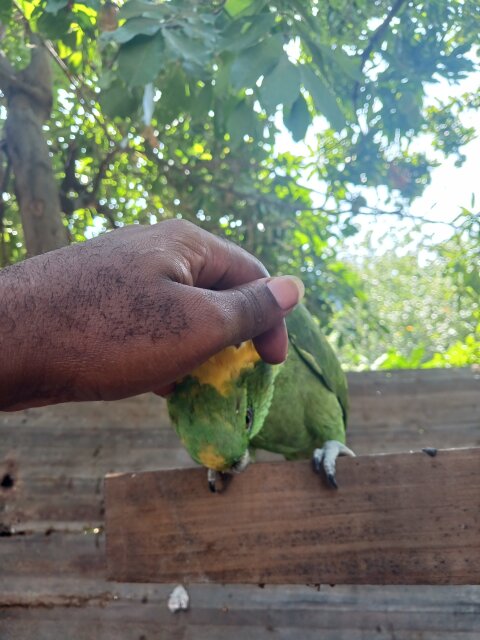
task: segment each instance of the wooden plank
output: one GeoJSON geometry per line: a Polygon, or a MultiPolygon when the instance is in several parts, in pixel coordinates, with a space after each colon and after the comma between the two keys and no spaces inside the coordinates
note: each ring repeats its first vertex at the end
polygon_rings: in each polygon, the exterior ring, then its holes
{"type": "MultiPolygon", "coordinates": [[[[306,586],[256,586],[203,584],[187,586],[192,600],[190,612],[171,615],[165,606],[172,584],[107,582],[103,525],[103,474],[110,472],[134,472],[192,465],[169,423],[164,401],[152,394],[116,402],[67,404],[0,415],[0,479],[11,470],[15,478],[14,487],[0,490],[0,536],[3,524],[11,534],[0,538],[0,638],[7,640],[64,640],[66,628],[74,640],[107,640],[153,638],[228,640],[280,638],[284,639],[363,640],[374,637],[380,640],[477,640],[480,636],[480,586],[357,586],[321,587],[321,591],[306,586]]],[[[349,373],[352,408],[348,440],[357,453],[407,451],[431,444],[442,448],[480,445],[480,375],[472,369],[349,373]]]]}
{"type": "MultiPolygon", "coordinates": [[[[188,588],[191,606],[189,611],[173,615],[167,611],[166,603],[171,586],[153,585],[136,585],[137,598],[131,598],[132,585],[109,584],[110,598],[100,591],[96,600],[52,598],[38,606],[8,606],[0,609],[0,638],[7,640],[62,640],[66,637],[78,640],[108,640],[150,638],[168,638],[174,640],[235,640],[279,637],[285,640],[311,639],[344,640],[364,640],[373,638],[381,640],[477,640],[480,633],[480,611],[479,590],[474,587],[410,587],[408,591],[401,587],[323,587],[319,590],[303,587],[267,587],[263,589],[243,586],[192,585],[188,588]]],[[[68,581],[63,590],[68,594],[72,585],[68,581]]]]}
{"type": "Polygon", "coordinates": [[[348,374],[351,403],[351,415],[349,423],[349,443],[359,453],[369,453],[404,451],[430,446],[441,448],[480,446],[480,369],[457,369],[409,370],[352,373],[348,374]]]}
{"type": "Polygon", "coordinates": [[[117,581],[202,582],[264,584],[480,584],[480,449],[440,451],[435,458],[422,453],[373,456],[339,460],[338,471],[341,487],[338,492],[327,489],[313,472],[309,462],[258,463],[231,481],[222,494],[209,494],[203,469],[197,469],[117,475],[106,478],[106,511],[108,576],[117,581]]]}
{"type": "MultiPolygon", "coordinates": [[[[0,525],[30,528],[33,521],[46,522],[45,529],[58,528],[58,523],[73,522],[91,527],[103,520],[102,477],[108,473],[185,467],[192,466],[192,462],[169,423],[164,400],[151,394],[117,402],[83,403],[48,407],[21,412],[0,414],[0,478],[11,472],[16,484],[8,491],[0,491],[0,525]]],[[[441,448],[480,446],[480,373],[470,369],[452,370],[370,372],[349,374],[352,409],[348,435],[349,445],[359,454],[408,451],[430,446],[441,448]]],[[[258,460],[275,460],[275,455],[259,451],[258,460]]]]}

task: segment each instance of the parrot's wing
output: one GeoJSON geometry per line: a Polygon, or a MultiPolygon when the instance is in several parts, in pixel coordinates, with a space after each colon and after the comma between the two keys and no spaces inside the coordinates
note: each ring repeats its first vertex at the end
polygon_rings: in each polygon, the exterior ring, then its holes
{"type": "Polygon", "coordinates": [[[342,369],[335,353],[312,316],[303,305],[298,305],[286,319],[287,326],[290,342],[300,357],[315,374],[320,377],[324,385],[337,396],[343,411],[345,424],[347,419],[348,409],[348,390],[346,377],[342,369]]]}

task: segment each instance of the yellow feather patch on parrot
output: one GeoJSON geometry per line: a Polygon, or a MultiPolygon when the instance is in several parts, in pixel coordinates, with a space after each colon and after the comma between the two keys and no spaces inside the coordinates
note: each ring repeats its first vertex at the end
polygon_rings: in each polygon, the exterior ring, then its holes
{"type": "Polygon", "coordinates": [[[208,468],[218,470],[220,471],[226,468],[226,462],[225,458],[217,453],[215,449],[212,445],[208,445],[198,453],[198,458],[203,466],[208,468]]]}
{"type": "Polygon", "coordinates": [[[251,340],[243,343],[238,347],[232,346],[226,348],[201,365],[190,374],[202,384],[210,384],[222,395],[228,395],[230,384],[235,379],[246,369],[251,369],[260,358],[251,340]]]}

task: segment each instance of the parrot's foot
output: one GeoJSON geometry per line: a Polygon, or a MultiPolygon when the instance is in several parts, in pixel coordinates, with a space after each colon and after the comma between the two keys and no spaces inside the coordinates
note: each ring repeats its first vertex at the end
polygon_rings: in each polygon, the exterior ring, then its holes
{"type": "Polygon", "coordinates": [[[324,442],[323,448],[313,450],[313,463],[315,471],[319,474],[323,468],[325,472],[328,483],[331,487],[337,489],[338,487],[336,479],[336,460],[338,456],[346,455],[351,457],[355,457],[355,453],[341,442],[333,440],[324,442]]]}
{"type": "Polygon", "coordinates": [[[212,469],[208,469],[208,484],[209,488],[212,493],[222,493],[226,488],[232,477],[230,472],[220,472],[212,469]]]}
{"type": "Polygon", "coordinates": [[[209,488],[212,493],[216,493],[217,491],[217,482],[219,479],[221,474],[215,470],[210,468],[209,467],[207,476],[208,478],[208,484],[209,488]]]}

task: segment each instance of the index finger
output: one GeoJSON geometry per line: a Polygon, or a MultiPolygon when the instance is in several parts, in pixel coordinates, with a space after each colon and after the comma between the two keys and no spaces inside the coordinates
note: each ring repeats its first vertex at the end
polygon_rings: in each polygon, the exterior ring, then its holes
{"type": "MultiPolygon", "coordinates": [[[[253,256],[238,246],[213,236],[216,240],[209,245],[210,253],[198,277],[197,284],[204,287],[214,288],[218,290],[231,289],[269,275],[267,270],[263,264],[253,256]]],[[[258,336],[253,339],[254,344],[261,358],[269,363],[276,364],[284,361],[287,355],[288,345],[288,336],[285,322],[283,319],[280,323],[265,333],[258,336]]]]}
{"type": "Polygon", "coordinates": [[[258,259],[237,245],[225,239],[214,235],[195,225],[187,223],[185,227],[186,233],[182,239],[187,251],[186,259],[189,263],[194,286],[210,289],[223,290],[243,285],[255,280],[269,276],[268,270],[258,259]]]}

